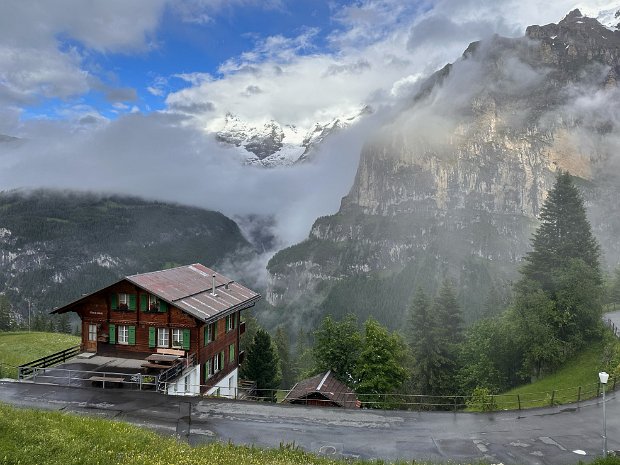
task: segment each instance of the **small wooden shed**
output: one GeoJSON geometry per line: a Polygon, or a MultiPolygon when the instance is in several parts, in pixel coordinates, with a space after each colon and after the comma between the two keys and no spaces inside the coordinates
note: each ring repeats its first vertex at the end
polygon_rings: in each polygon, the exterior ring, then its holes
{"type": "Polygon", "coordinates": [[[361,405],[354,391],[336,378],[333,372],[329,371],[301,381],[297,383],[284,399],[283,403],[319,406],[328,407],[359,408],[361,405]]]}

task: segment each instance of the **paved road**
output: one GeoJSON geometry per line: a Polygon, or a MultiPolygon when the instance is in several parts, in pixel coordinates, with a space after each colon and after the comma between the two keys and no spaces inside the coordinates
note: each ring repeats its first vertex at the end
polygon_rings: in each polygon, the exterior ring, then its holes
{"type": "MultiPolygon", "coordinates": [[[[9,382],[0,382],[0,401],[19,406],[68,411],[123,420],[167,434],[176,434],[195,444],[215,440],[277,448],[282,443],[294,443],[309,451],[364,458],[405,459],[464,462],[486,460],[492,463],[517,464],[575,464],[579,459],[590,460],[602,452],[602,404],[598,401],[582,402],[580,406],[487,414],[414,412],[361,410],[357,411],[212,399],[171,397],[155,393],[116,389],[82,388],[9,382]],[[584,450],[587,456],[577,455],[573,450],[584,450]]],[[[620,449],[620,399],[613,393],[607,396],[608,446],[610,450],[620,449]]]]}

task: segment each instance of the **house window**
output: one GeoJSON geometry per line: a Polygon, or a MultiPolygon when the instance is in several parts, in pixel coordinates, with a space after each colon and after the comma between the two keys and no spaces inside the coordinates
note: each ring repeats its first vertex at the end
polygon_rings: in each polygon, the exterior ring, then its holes
{"type": "Polygon", "coordinates": [[[220,371],[221,367],[220,365],[219,354],[213,357],[213,372],[214,374],[220,371]]]}
{"type": "Polygon", "coordinates": [[[93,324],[89,324],[88,333],[88,341],[96,341],[97,339],[97,325],[93,324]]]}
{"type": "Polygon", "coordinates": [[[235,359],[235,345],[234,343],[229,345],[229,363],[233,363],[235,359]]]}
{"type": "Polygon", "coordinates": [[[234,313],[226,317],[226,332],[228,332],[234,329],[236,325],[236,314],[234,313]]]}
{"type": "Polygon", "coordinates": [[[164,348],[170,347],[169,346],[169,329],[167,328],[158,328],[157,331],[157,347],[164,348]]]}
{"type": "Polygon", "coordinates": [[[129,330],[128,326],[127,326],[122,325],[117,327],[117,343],[120,344],[129,344],[129,330]]]}
{"type": "Polygon", "coordinates": [[[175,348],[183,348],[183,330],[181,329],[173,329],[172,332],[172,347],[175,348]]]}
{"type": "Polygon", "coordinates": [[[111,310],[132,311],[136,311],[136,294],[118,293],[120,294],[113,294],[111,297],[111,310]]]}
{"type": "Polygon", "coordinates": [[[159,308],[158,302],[158,298],[157,297],[153,295],[149,295],[148,298],[148,310],[151,311],[157,311],[159,308]]]}
{"type": "Polygon", "coordinates": [[[204,344],[206,345],[214,341],[216,336],[216,325],[217,324],[213,323],[206,326],[205,327],[204,344]]]}

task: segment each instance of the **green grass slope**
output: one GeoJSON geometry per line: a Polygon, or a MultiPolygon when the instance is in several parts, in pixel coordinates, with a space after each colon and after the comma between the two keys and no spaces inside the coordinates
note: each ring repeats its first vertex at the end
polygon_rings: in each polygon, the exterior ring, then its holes
{"type": "Polygon", "coordinates": [[[80,344],[80,338],[72,335],[55,333],[33,332],[0,332],[0,377],[17,378],[17,366],[71,347],[80,344]]]}
{"type": "Polygon", "coordinates": [[[497,397],[498,408],[518,409],[518,395],[520,398],[521,408],[527,408],[549,406],[553,399],[553,404],[561,404],[575,402],[580,398],[581,400],[596,396],[598,384],[598,373],[602,367],[603,343],[596,343],[577,355],[557,371],[533,383],[515,388],[497,397]]]}

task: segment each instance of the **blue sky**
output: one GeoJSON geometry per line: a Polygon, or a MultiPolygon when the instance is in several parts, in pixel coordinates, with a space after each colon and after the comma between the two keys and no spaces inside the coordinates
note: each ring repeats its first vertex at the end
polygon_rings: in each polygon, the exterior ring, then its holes
{"type": "MultiPolygon", "coordinates": [[[[223,76],[218,69],[221,64],[253,48],[259,40],[272,36],[296,37],[310,29],[314,31],[312,47],[299,53],[331,53],[327,39],[328,35],[342,26],[334,17],[343,6],[352,2],[313,0],[291,0],[272,4],[256,3],[251,2],[217,8],[204,8],[210,18],[196,22],[176,12],[174,5],[163,7],[158,25],[151,31],[153,43],[147,49],[128,53],[123,50],[92,50],[66,33],[60,33],[55,36],[60,50],[77,50],[83,58],[83,68],[109,86],[135,89],[136,98],[120,102],[144,112],[165,109],[165,94],[191,86],[188,82],[173,76],[188,73],[207,73],[216,78],[223,76]],[[162,79],[166,80],[162,95],[154,95],[147,88],[162,79]]],[[[38,98],[31,104],[24,107],[23,118],[62,117],[64,109],[73,103],[96,107],[105,117],[114,118],[120,114],[100,89],[92,89],[88,92],[63,99],[55,98],[38,98]]]]}
{"type": "MultiPolygon", "coordinates": [[[[275,119],[285,124],[306,125],[355,112],[366,105],[381,105],[404,88],[458,57],[468,43],[494,33],[518,36],[528,24],[559,20],[573,5],[572,0],[559,0],[548,6],[532,0],[248,0],[0,0],[4,11],[0,19],[0,110],[21,122],[34,119],[78,120],[83,117],[111,120],[130,112],[191,110],[204,127],[215,127],[225,113],[233,113],[251,121],[275,119]],[[417,45],[421,33],[425,43],[417,45]]],[[[606,5],[609,0],[588,0],[593,9],[606,5]]]]}

